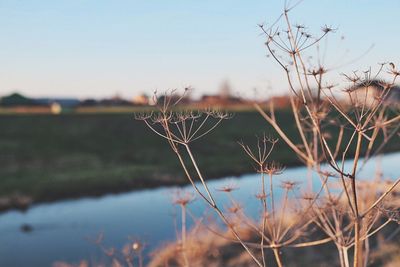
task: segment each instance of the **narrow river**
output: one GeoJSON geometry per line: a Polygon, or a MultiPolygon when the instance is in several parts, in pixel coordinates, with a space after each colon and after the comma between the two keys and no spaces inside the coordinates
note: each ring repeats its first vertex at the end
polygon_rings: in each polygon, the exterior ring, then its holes
{"type": "MultiPolygon", "coordinates": [[[[83,259],[102,261],[106,256],[89,240],[95,238],[100,232],[104,233],[106,246],[120,248],[132,238],[140,240],[146,244],[146,254],[166,242],[174,240],[175,236],[174,215],[178,210],[172,203],[172,196],[177,189],[171,188],[159,188],[157,189],[138,191],[95,198],[85,198],[35,205],[25,212],[17,211],[10,211],[0,214],[0,266],[14,267],[29,266],[51,266],[54,261],[64,261],[76,263],[83,259]],[[32,227],[32,231],[21,231],[22,225],[28,225],[32,227]]],[[[254,196],[259,193],[260,183],[257,175],[251,174],[238,177],[230,177],[212,181],[208,184],[222,206],[227,200],[226,195],[216,189],[233,183],[239,188],[233,192],[234,197],[243,205],[247,213],[251,216],[258,216],[260,209],[260,203],[254,196]]],[[[400,153],[393,153],[380,158],[371,159],[360,173],[360,177],[368,179],[373,177],[378,163],[383,171],[385,177],[397,178],[399,175],[400,153]]],[[[282,175],[275,177],[276,186],[281,181],[291,180],[306,183],[304,179],[308,171],[302,167],[286,169],[282,175]]],[[[204,213],[205,208],[200,198],[188,206],[192,212],[198,216],[204,213]]],[[[275,194],[279,198],[279,191],[275,194]]],[[[190,186],[185,188],[190,191],[190,186]]]]}

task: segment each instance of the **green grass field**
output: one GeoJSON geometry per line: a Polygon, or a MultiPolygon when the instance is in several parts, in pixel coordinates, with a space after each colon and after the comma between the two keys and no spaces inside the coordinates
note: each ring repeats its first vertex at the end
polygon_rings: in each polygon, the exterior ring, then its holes
{"type": "MultiPolygon", "coordinates": [[[[93,195],[166,185],[178,185],[186,182],[175,155],[170,149],[168,143],[154,134],[140,121],[135,121],[133,114],[120,113],[72,114],[57,115],[0,115],[0,198],[17,193],[30,196],[36,201],[45,201],[80,196],[93,195]]],[[[278,136],[257,112],[238,112],[232,119],[224,121],[217,129],[205,138],[193,143],[193,151],[198,158],[198,162],[207,177],[214,178],[251,172],[254,168],[237,143],[240,139],[254,145],[256,134],[260,135],[264,132],[272,136],[278,136]]],[[[292,151],[281,141],[271,156],[271,160],[279,161],[285,165],[294,165],[299,161],[292,151]]],[[[296,132],[291,113],[283,110],[275,114],[284,125],[288,134],[295,136],[296,132]]],[[[400,150],[400,145],[396,142],[390,146],[390,150],[400,150]]]]}

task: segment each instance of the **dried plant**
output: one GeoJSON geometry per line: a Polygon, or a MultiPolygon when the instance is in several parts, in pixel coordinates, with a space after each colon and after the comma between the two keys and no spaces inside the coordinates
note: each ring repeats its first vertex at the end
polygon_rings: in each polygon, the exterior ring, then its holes
{"type": "Polygon", "coordinates": [[[271,56],[284,70],[291,92],[291,106],[302,145],[297,145],[284,132],[275,117],[273,107],[268,113],[255,103],[256,108],[267,121],[273,126],[280,136],[308,167],[317,173],[322,182],[323,178],[321,164],[327,162],[333,172],[333,176],[341,178],[342,187],[339,194],[334,192],[328,183],[323,183],[324,195],[323,200],[311,204],[314,221],[335,243],[339,251],[341,266],[349,266],[349,260],[347,254],[347,248],[354,246],[353,263],[354,267],[367,265],[367,254],[363,248],[367,243],[369,237],[391,221],[389,220],[374,228],[375,223],[380,223],[381,212],[376,209],[399,183],[400,177],[384,191],[376,193],[374,201],[368,203],[366,197],[362,197],[358,181],[358,174],[360,167],[374,154],[380,152],[389,139],[398,133],[400,116],[397,109],[388,113],[387,99],[399,73],[393,63],[381,64],[376,74],[370,69],[361,73],[355,72],[351,75],[344,75],[352,85],[344,90],[349,100],[347,104],[339,100],[333,90],[334,86],[326,85],[325,76],[329,69],[322,65],[320,61],[315,64],[307,63],[305,59],[306,50],[318,45],[319,41],[334,30],[330,27],[324,26],[321,34],[318,38],[306,32],[304,26],[292,25],[289,16],[289,8],[281,15],[285,25],[285,30],[280,30],[274,25],[268,28],[263,25],[259,25],[267,39],[266,46],[271,56]],[[335,142],[326,140],[328,128],[337,128],[338,135],[335,142]],[[390,83],[377,79],[385,70],[390,79],[390,83]],[[380,131],[385,135],[382,142],[378,144],[377,137],[380,131]],[[345,160],[353,156],[353,161],[350,167],[345,166],[345,160]],[[346,141],[344,131],[352,133],[346,141]],[[354,149],[354,155],[350,155],[350,149],[354,149]],[[368,147],[363,149],[363,143],[368,147]],[[338,116],[331,116],[334,112],[338,116]],[[378,149],[374,150],[377,145],[378,149]]]}
{"type": "MultiPolygon", "coordinates": [[[[376,73],[371,70],[342,75],[351,84],[339,88],[327,82],[326,75],[332,70],[324,65],[320,59],[313,64],[307,55],[312,48],[318,48],[321,40],[336,30],[325,25],[318,36],[310,34],[304,25],[293,25],[288,14],[298,3],[286,7],[280,18],[270,26],[259,25],[266,38],[265,45],[270,55],[284,71],[290,90],[290,105],[301,144],[296,144],[293,138],[283,130],[272,105],[267,111],[255,102],[254,107],[276,131],[280,137],[298,157],[310,171],[308,188],[302,192],[303,198],[298,197],[299,185],[291,180],[279,183],[283,191],[282,199],[276,200],[275,192],[277,183],[275,177],[284,171],[283,166],[269,159],[277,140],[265,135],[258,139],[254,149],[240,141],[240,145],[252,162],[255,170],[260,176],[260,192],[255,196],[260,202],[262,210],[259,220],[255,221],[249,218],[239,203],[234,200],[231,193],[237,188],[229,185],[218,190],[228,195],[232,205],[224,209],[215,199],[191,149],[191,144],[214,130],[223,120],[232,117],[228,113],[210,110],[200,111],[185,111],[176,106],[185,95],[177,96],[174,91],[167,92],[158,103],[158,110],[149,114],[137,114],[136,118],[143,121],[157,135],[167,140],[180,163],[186,176],[196,193],[219,217],[232,234],[232,242],[238,242],[257,266],[269,266],[265,250],[272,250],[277,266],[285,265],[280,252],[285,248],[314,246],[333,242],[337,249],[340,266],[350,266],[359,267],[367,265],[369,254],[369,239],[388,224],[398,222],[399,205],[387,205],[393,191],[400,182],[400,178],[390,183],[380,180],[372,184],[360,181],[359,172],[367,161],[382,150],[391,138],[398,138],[400,117],[398,107],[388,101],[400,72],[393,63],[381,63],[376,73]],[[243,225],[252,231],[254,239],[244,237],[240,230],[243,225]],[[316,228],[326,235],[321,238],[312,239],[316,228]],[[313,179],[318,179],[320,186],[314,189],[313,179]],[[347,101],[340,99],[338,91],[347,96],[347,101]],[[353,257],[349,257],[349,250],[353,250],[353,257]],[[388,77],[384,81],[381,76],[388,77]],[[276,204],[279,200],[279,210],[276,204]]],[[[178,202],[185,214],[187,199],[178,202]]],[[[186,230],[182,230],[182,243],[185,243],[186,230]]],[[[219,233],[208,227],[212,233],[219,233]]],[[[185,219],[182,214],[182,226],[185,219]]],[[[186,258],[185,265],[190,265],[186,258]]]]}
{"type": "Polygon", "coordinates": [[[174,91],[170,92],[166,92],[163,97],[164,101],[158,105],[158,111],[150,114],[136,114],[136,119],[144,121],[149,128],[158,135],[167,140],[172,149],[175,153],[183,169],[188,180],[189,180],[197,194],[218,214],[221,219],[234,235],[244,248],[259,266],[262,266],[261,262],[256,258],[254,254],[241,238],[215,200],[191,150],[190,144],[209,133],[219,125],[222,120],[230,118],[230,114],[220,111],[208,110],[195,112],[189,111],[181,111],[174,109],[176,105],[179,101],[172,101],[174,91]],[[195,170],[194,176],[190,173],[189,164],[193,165],[195,170]],[[189,158],[190,163],[186,162],[183,153],[186,153],[189,158]],[[196,176],[200,183],[202,188],[199,188],[196,183],[196,176]]]}
{"type": "Polygon", "coordinates": [[[188,249],[186,244],[187,234],[187,222],[186,224],[187,218],[187,205],[193,201],[194,201],[195,197],[194,195],[188,192],[177,191],[174,195],[173,198],[173,203],[180,206],[181,214],[181,239],[180,250],[183,258],[184,266],[189,266],[189,261],[187,255],[187,251],[188,249]]]}

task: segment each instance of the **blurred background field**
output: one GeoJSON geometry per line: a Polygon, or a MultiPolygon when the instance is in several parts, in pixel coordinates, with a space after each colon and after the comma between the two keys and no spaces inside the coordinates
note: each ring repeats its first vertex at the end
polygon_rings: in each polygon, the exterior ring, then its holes
{"type": "MultiPolygon", "coordinates": [[[[46,114],[36,115],[28,114],[0,115],[0,160],[0,195],[4,208],[23,206],[31,202],[44,201],[83,196],[98,195],[166,185],[178,185],[187,183],[176,157],[169,147],[167,142],[153,134],[142,122],[134,119],[134,112],[111,112],[73,113],[56,115],[46,114]]],[[[205,166],[206,177],[217,178],[254,172],[252,165],[247,160],[237,141],[251,142],[256,135],[260,136],[264,133],[277,137],[276,133],[259,114],[253,111],[249,106],[247,111],[233,111],[233,117],[222,122],[223,126],[197,142],[193,143],[193,150],[199,158],[199,166],[205,166]]],[[[272,154],[272,158],[286,166],[291,166],[301,163],[295,154],[281,140],[272,154]]],[[[276,114],[278,120],[282,121],[289,136],[297,136],[293,116],[289,110],[281,109],[276,114]]],[[[400,151],[400,143],[395,139],[386,147],[386,151],[400,151]]],[[[338,134],[332,131],[332,135],[338,134]]]]}
{"type": "MultiPolygon", "coordinates": [[[[0,193],[3,198],[17,193],[29,196],[36,200],[47,200],[105,193],[165,185],[175,185],[186,183],[178,161],[166,142],[153,134],[142,122],[134,120],[133,113],[94,113],[90,114],[78,113],[77,114],[47,115],[0,115],[0,123],[2,127],[0,134],[0,171],[1,179],[0,193]]],[[[202,159],[200,164],[207,167],[207,175],[214,178],[254,171],[250,165],[246,163],[237,141],[251,139],[257,134],[271,131],[258,113],[249,111],[236,113],[232,119],[223,122],[224,126],[203,140],[194,144],[194,150],[202,159]],[[203,146],[207,142],[212,145],[203,146]]],[[[277,160],[289,165],[294,165],[298,161],[289,150],[283,149],[275,156],[277,160]]],[[[290,115],[282,112],[283,119],[290,120],[290,115]]]]}

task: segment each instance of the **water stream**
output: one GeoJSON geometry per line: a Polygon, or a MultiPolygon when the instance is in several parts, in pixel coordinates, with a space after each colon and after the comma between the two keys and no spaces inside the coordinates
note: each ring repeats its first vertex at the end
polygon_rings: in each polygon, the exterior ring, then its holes
{"type": "MultiPolygon", "coordinates": [[[[164,243],[175,239],[174,214],[178,210],[171,203],[174,188],[160,188],[148,190],[136,191],[128,193],[108,195],[95,198],[85,198],[35,205],[25,212],[19,211],[10,211],[0,214],[0,266],[14,267],[29,266],[50,266],[56,261],[78,262],[83,259],[95,259],[99,261],[107,257],[87,238],[94,238],[102,231],[105,236],[104,245],[120,248],[131,238],[139,239],[146,243],[146,252],[150,251],[164,243]],[[21,226],[26,224],[32,227],[32,231],[21,231],[21,226]]],[[[235,199],[241,202],[247,212],[251,216],[258,216],[260,209],[260,202],[254,197],[260,190],[260,183],[257,175],[251,174],[238,177],[230,177],[212,181],[208,184],[220,203],[225,204],[227,200],[226,194],[215,190],[233,182],[239,189],[233,192],[235,199]]],[[[360,173],[360,177],[371,178],[375,172],[376,162],[379,161],[385,177],[397,178],[399,174],[400,153],[393,153],[378,159],[371,160],[360,173]]],[[[304,167],[288,168],[282,175],[276,177],[275,182],[287,180],[303,182],[307,172],[304,167]]],[[[199,217],[204,211],[203,201],[198,199],[188,206],[199,217]]],[[[279,199],[279,191],[275,194],[279,199]]]]}

